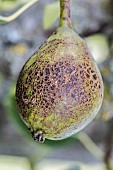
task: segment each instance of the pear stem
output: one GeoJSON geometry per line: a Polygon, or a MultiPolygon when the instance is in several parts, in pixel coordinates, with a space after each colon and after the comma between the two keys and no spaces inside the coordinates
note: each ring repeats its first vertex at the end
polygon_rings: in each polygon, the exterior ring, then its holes
{"type": "Polygon", "coordinates": [[[70,0],[60,0],[60,21],[59,26],[63,26],[66,25],[71,28],[72,28],[72,25],[70,15],[70,0]]]}

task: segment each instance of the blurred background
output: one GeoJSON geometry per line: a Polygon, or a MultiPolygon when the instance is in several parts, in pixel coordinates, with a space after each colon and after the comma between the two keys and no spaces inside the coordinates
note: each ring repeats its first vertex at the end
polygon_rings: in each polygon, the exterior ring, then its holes
{"type": "MultiPolygon", "coordinates": [[[[46,140],[45,144],[39,144],[33,140],[20,118],[16,107],[15,98],[15,86],[18,75],[22,67],[28,59],[57,27],[59,19],[59,0],[41,0],[28,9],[15,20],[9,23],[4,24],[0,23],[0,170],[87,170],[113,170],[113,0],[71,0],[71,13],[74,31],[75,29],[81,37],[85,39],[100,69],[104,83],[104,99],[102,107],[98,115],[92,123],[81,132],[65,140],[59,141],[52,141],[46,140]]],[[[0,0],[0,15],[7,16],[11,15],[23,5],[29,1],[27,0],[0,0]]]]}

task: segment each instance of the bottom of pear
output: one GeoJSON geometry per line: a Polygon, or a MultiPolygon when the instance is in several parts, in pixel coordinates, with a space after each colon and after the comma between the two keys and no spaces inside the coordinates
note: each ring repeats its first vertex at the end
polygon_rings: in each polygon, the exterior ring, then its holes
{"type": "Polygon", "coordinates": [[[32,135],[32,137],[33,137],[35,141],[37,141],[41,143],[44,143],[45,139],[44,135],[42,133],[36,134],[32,135]]]}

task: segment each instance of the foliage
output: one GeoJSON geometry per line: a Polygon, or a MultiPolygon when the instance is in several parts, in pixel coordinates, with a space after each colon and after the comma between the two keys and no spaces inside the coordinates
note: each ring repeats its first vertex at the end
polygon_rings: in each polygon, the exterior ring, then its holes
{"type": "Polygon", "coordinates": [[[28,1],[29,0],[0,0],[0,11],[9,11],[14,9],[22,5],[28,1]]]}
{"type": "Polygon", "coordinates": [[[43,27],[45,30],[51,28],[51,27],[55,22],[60,15],[60,11],[59,8],[60,10],[59,3],[58,1],[50,4],[48,4],[46,5],[44,10],[43,23],[43,27]]]}

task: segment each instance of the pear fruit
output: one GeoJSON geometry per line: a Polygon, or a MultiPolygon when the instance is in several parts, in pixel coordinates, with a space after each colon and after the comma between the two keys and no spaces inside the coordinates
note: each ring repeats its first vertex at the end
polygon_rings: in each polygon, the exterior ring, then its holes
{"type": "Polygon", "coordinates": [[[70,17],[70,4],[69,0],[60,0],[61,12],[61,16],[60,23],[58,28],[40,47],[30,58],[25,64],[22,69],[19,75],[16,87],[16,99],[20,114],[21,117],[30,131],[34,139],[38,141],[43,142],[46,138],[52,140],[60,140],[69,137],[74,134],[80,131],[92,121],[97,114],[101,106],[103,98],[103,85],[102,78],[96,63],[93,58],[89,50],[85,41],[72,29],[70,17]]]}

